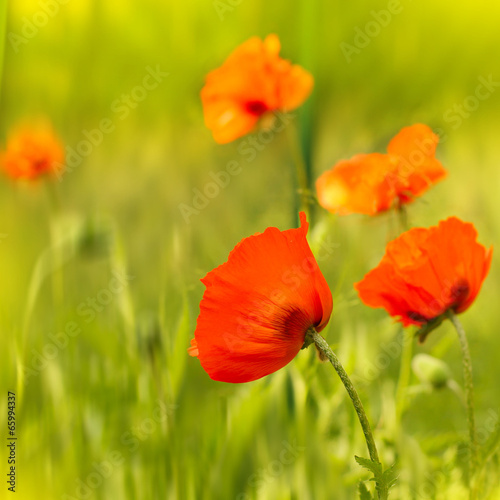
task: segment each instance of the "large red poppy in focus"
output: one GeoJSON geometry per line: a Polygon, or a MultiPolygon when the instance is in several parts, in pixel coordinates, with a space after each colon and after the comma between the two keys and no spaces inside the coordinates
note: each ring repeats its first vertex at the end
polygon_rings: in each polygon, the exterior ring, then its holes
{"type": "Polygon", "coordinates": [[[331,293],[307,242],[308,225],[305,214],[300,212],[301,228],[281,231],[271,226],[263,232],[246,238],[239,243],[229,255],[228,261],[211,271],[202,281],[206,287],[202,300],[194,338],[188,353],[198,357],[202,366],[213,380],[237,383],[252,381],[277,371],[291,361],[303,346],[307,331],[311,328],[321,331],[326,325],[332,312],[332,298],[331,293]]]}
{"type": "Polygon", "coordinates": [[[201,95],[206,126],[211,130],[215,141],[222,144],[230,142],[252,131],[259,121],[266,113],[276,111],[290,111],[301,105],[309,95],[313,86],[313,76],[301,67],[279,57],[281,45],[277,36],[273,34],[266,37],[263,41],[257,37],[252,37],[234,50],[223,65],[208,74],[201,95]]]}
{"type": "Polygon", "coordinates": [[[466,223],[455,217],[451,217],[430,228],[414,228],[404,233],[387,245],[386,252],[378,266],[372,270],[359,282],[354,285],[362,301],[368,306],[385,308],[390,315],[395,317],[406,326],[411,324],[420,326],[441,315],[450,309],[457,313],[465,311],[474,301],[489,270],[492,256],[492,249],[487,249],[476,241],[477,233],[472,223],[466,223]]]}

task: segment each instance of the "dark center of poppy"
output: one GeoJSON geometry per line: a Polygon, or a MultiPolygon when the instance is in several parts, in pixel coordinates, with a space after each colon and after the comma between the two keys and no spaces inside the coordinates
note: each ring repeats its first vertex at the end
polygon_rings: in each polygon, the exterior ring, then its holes
{"type": "Polygon", "coordinates": [[[427,318],[419,313],[414,311],[408,311],[407,314],[408,318],[409,318],[414,321],[422,323],[427,323],[429,320],[429,318],[427,318]]]}
{"type": "Polygon", "coordinates": [[[265,113],[268,109],[267,105],[262,101],[258,100],[253,100],[245,103],[245,108],[247,112],[256,116],[260,116],[265,113]]]}
{"type": "Polygon", "coordinates": [[[464,301],[468,295],[470,290],[470,287],[468,283],[465,279],[461,278],[451,287],[450,291],[450,295],[453,301],[453,305],[456,306],[460,305],[464,301]]]}
{"type": "Polygon", "coordinates": [[[39,172],[45,170],[47,165],[47,160],[45,159],[36,159],[33,163],[33,169],[37,172],[39,172]]]}

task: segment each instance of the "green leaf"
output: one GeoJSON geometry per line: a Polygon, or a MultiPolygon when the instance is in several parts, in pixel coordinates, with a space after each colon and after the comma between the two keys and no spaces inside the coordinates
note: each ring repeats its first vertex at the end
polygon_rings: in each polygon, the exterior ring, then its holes
{"type": "Polygon", "coordinates": [[[359,490],[359,496],[360,500],[373,500],[373,498],[371,494],[368,490],[364,482],[360,482],[359,485],[358,492],[359,490]]]}
{"type": "Polygon", "coordinates": [[[393,464],[393,465],[384,471],[382,476],[385,484],[387,485],[387,486],[388,491],[391,487],[395,485],[399,476],[399,472],[397,468],[396,469],[396,464],[393,464]]]}
{"type": "Polygon", "coordinates": [[[375,478],[371,479],[374,480],[378,477],[382,477],[382,466],[380,463],[374,462],[372,460],[361,457],[355,456],[355,459],[358,464],[364,468],[365,468],[374,474],[375,478]]]}
{"type": "Polygon", "coordinates": [[[389,489],[396,483],[398,474],[394,463],[391,467],[384,471],[380,463],[361,457],[355,456],[355,459],[358,464],[372,473],[374,477],[369,480],[375,481],[379,499],[387,499],[389,489]]]}

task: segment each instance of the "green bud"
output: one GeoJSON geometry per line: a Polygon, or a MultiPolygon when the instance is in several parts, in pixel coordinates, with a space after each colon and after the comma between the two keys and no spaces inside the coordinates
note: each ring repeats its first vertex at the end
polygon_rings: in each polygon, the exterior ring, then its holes
{"type": "Polygon", "coordinates": [[[422,383],[426,383],[431,385],[436,389],[444,388],[452,378],[451,372],[447,364],[441,360],[426,354],[417,354],[412,361],[412,369],[422,383]]]}

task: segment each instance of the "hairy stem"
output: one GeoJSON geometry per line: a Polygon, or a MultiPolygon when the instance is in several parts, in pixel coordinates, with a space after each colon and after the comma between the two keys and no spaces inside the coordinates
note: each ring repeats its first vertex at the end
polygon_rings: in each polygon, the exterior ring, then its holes
{"type": "MultiPolygon", "coordinates": [[[[318,349],[332,364],[340,378],[352,402],[362,428],[371,460],[376,463],[380,463],[379,456],[370,425],[361,401],[349,377],[339,360],[324,338],[314,330],[310,330],[308,333],[318,349]]],[[[378,489],[379,495],[379,499],[383,500],[387,499],[388,493],[387,488],[382,487],[378,489]]]]}
{"type": "Polygon", "coordinates": [[[469,347],[465,332],[460,322],[452,310],[448,310],[447,315],[453,324],[457,332],[461,346],[463,362],[464,385],[465,391],[466,405],[470,444],[470,496],[471,500],[476,499],[475,476],[478,465],[478,446],[474,412],[474,394],[472,370],[472,365],[469,347]]]}

